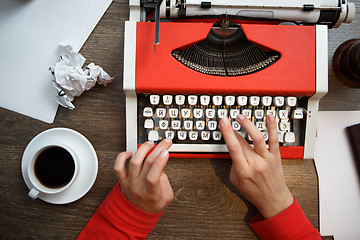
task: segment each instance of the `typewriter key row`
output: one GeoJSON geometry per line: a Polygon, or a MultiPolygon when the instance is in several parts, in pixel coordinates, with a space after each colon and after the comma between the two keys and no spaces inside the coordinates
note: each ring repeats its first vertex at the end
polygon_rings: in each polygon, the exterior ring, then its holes
{"type": "Polygon", "coordinates": [[[211,97],[207,95],[200,95],[202,96],[194,95],[174,95],[150,95],[150,101],[151,105],[157,105],[161,104],[168,105],[172,105],[172,104],[180,106],[187,104],[193,106],[198,104],[203,106],[207,106],[212,104],[215,106],[225,105],[226,106],[232,106],[236,105],[241,106],[269,106],[273,105],[279,107],[286,105],[292,107],[296,106],[297,101],[297,97],[288,97],[278,96],[274,97],[268,96],[249,96],[226,96],[216,95],[211,97]]]}
{"type": "Polygon", "coordinates": [[[171,138],[176,143],[224,143],[220,130],[218,128],[218,122],[223,117],[229,117],[231,122],[232,128],[246,139],[250,143],[252,143],[252,139],[240,125],[236,120],[237,115],[241,114],[250,119],[263,134],[265,141],[268,138],[266,126],[266,116],[270,114],[274,115],[277,121],[279,141],[282,145],[301,145],[304,129],[304,114],[306,114],[305,105],[303,99],[295,97],[273,96],[228,96],[216,95],[212,96],[208,95],[139,95],[138,101],[139,107],[139,135],[142,136],[142,141],[150,140],[159,141],[167,137],[171,138]]]}

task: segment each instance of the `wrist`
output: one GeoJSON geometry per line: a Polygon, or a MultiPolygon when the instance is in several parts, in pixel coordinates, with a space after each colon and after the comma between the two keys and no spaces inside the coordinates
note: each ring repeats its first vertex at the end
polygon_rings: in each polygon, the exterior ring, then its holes
{"type": "Polygon", "coordinates": [[[145,214],[154,215],[162,215],[165,209],[153,211],[148,209],[147,208],[142,206],[142,204],[136,201],[130,197],[130,198],[127,196],[131,195],[126,190],[122,188],[121,184],[119,183],[120,192],[121,196],[127,204],[129,206],[135,210],[141,212],[145,214]]]}
{"type": "Polygon", "coordinates": [[[275,216],[283,211],[293,204],[294,200],[294,198],[290,192],[284,196],[277,199],[274,199],[271,203],[269,202],[263,207],[258,209],[264,218],[267,219],[271,218],[275,216]]]}

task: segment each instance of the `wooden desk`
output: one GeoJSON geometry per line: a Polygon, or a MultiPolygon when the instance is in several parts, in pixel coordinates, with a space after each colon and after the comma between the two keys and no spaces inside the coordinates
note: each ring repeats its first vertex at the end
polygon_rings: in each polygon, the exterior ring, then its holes
{"type": "MultiPolygon", "coordinates": [[[[50,125],[4,109],[0,108],[0,179],[2,189],[0,199],[0,239],[75,239],[89,219],[116,182],[116,178],[113,172],[113,163],[118,152],[125,150],[125,98],[122,90],[124,21],[128,19],[128,0],[115,0],[110,7],[80,52],[89,60],[98,64],[117,79],[107,87],[97,86],[75,100],[76,110],[72,111],[60,107],[54,123],[50,125]],[[21,160],[23,152],[31,139],[44,130],[57,127],[67,127],[80,132],[90,140],[98,154],[99,162],[99,170],[96,182],[90,191],[78,201],[65,205],[52,205],[39,200],[30,200],[27,196],[28,191],[21,174],[21,160]]],[[[229,160],[189,159],[171,159],[165,169],[174,190],[174,199],[148,239],[257,239],[247,224],[256,211],[253,206],[237,193],[229,182],[228,177],[231,164],[229,160]]],[[[307,216],[315,227],[319,228],[318,209],[318,182],[313,160],[282,160],[287,182],[292,192],[303,208],[307,216]]],[[[321,102],[320,110],[359,110],[360,90],[347,88],[335,79],[330,63],[329,66],[329,92],[321,102]]],[[[356,3],[357,11],[356,19],[351,25],[344,24],[338,29],[329,30],[329,63],[336,48],[345,40],[359,36],[360,16],[360,0],[351,0],[356,3]]]]}

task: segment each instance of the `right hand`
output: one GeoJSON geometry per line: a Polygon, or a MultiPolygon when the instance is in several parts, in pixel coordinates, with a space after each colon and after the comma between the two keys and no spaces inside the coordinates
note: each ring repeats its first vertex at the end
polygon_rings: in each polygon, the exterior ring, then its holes
{"type": "Polygon", "coordinates": [[[242,115],[238,115],[237,120],[250,136],[253,141],[254,148],[251,147],[244,138],[232,129],[229,119],[225,117],[220,120],[219,126],[224,138],[233,162],[230,173],[230,181],[242,195],[255,205],[255,206],[266,219],[276,215],[290,206],[294,200],[286,184],[281,163],[281,158],[279,150],[278,136],[275,118],[271,115],[267,116],[266,122],[269,138],[268,140],[269,146],[268,150],[264,138],[262,134],[251,121],[242,115]]]}

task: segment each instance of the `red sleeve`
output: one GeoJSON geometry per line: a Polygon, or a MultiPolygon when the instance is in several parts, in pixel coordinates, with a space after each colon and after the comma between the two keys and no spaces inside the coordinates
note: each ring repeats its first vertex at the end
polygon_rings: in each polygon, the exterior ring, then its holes
{"type": "Polygon", "coordinates": [[[122,194],[120,185],[118,182],[96,211],[77,238],[78,240],[87,239],[145,239],[155,226],[162,214],[149,214],[137,208],[129,202],[123,194],[122,194]]]}
{"type": "Polygon", "coordinates": [[[260,239],[264,240],[269,239],[296,240],[294,239],[310,240],[321,239],[319,232],[315,229],[305,215],[303,211],[295,198],[293,204],[286,209],[280,213],[273,217],[268,219],[264,219],[260,213],[255,216],[249,223],[254,232],[258,235],[260,239]]]}

